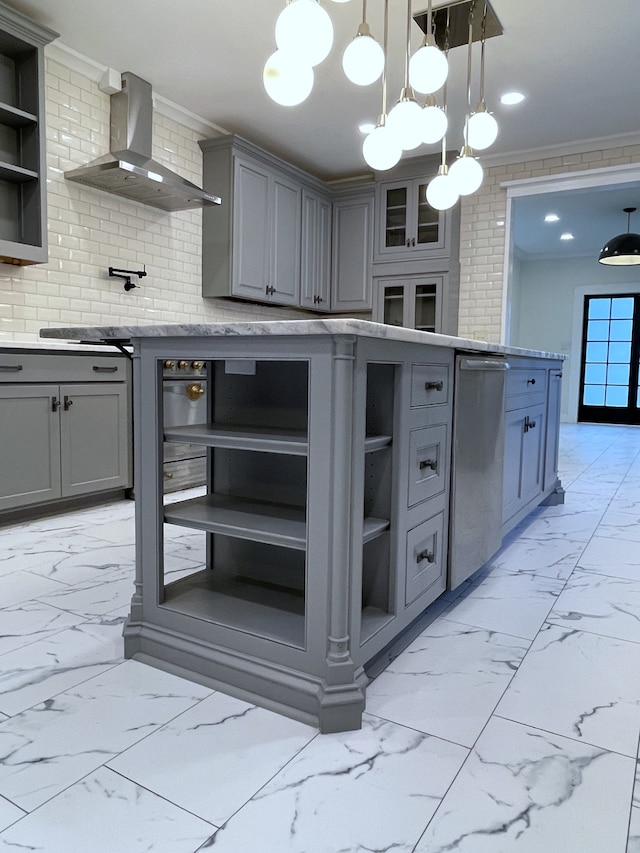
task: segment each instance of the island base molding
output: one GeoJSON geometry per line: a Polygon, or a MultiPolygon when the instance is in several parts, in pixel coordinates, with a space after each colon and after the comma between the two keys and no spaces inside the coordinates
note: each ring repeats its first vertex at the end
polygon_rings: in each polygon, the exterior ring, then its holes
{"type": "Polygon", "coordinates": [[[323,733],[328,733],[359,729],[365,704],[365,690],[368,679],[362,667],[356,669],[351,665],[351,683],[345,681],[344,671],[340,675],[340,683],[334,685],[328,684],[326,679],[259,660],[207,643],[199,643],[192,637],[143,623],[132,625],[128,621],[124,630],[125,657],[138,661],[260,706],[316,727],[323,733]]]}

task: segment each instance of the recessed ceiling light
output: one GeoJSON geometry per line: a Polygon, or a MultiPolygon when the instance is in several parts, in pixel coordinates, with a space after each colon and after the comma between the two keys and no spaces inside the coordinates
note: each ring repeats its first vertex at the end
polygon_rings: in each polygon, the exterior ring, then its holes
{"type": "Polygon", "coordinates": [[[574,235],[572,233],[568,232],[564,232],[564,233],[560,235],[560,239],[563,240],[572,240],[574,239],[574,235]]]}
{"type": "Polygon", "coordinates": [[[365,134],[369,134],[375,129],[376,125],[370,122],[364,122],[359,125],[359,129],[361,133],[365,134]]]}
{"type": "Polygon", "coordinates": [[[561,219],[560,218],[557,214],[553,213],[549,213],[545,215],[544,220],[546,222],[557,222],[561,219]]]}
{"type": "Polygon", "coordinates": [[[503,94],[500,99],[503,105],[515,105],[521,103],[525,98],[524,94],[514,91],[503,94]]]}

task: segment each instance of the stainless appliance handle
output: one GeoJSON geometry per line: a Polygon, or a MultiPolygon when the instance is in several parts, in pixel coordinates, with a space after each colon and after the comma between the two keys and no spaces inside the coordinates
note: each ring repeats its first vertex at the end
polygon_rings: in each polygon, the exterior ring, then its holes
{"type": "Polygon", "coordinates": [[[471,358],[461,358],[458,363],[459,369],[472,371],[506,371],[511,368],[508,362],[493,359],[471,358]]]}

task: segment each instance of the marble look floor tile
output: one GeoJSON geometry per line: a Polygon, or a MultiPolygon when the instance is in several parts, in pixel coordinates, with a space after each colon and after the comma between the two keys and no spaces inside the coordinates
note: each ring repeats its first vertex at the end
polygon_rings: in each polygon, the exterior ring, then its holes
{"type": "Polygon", "coordinates": [[[129,517],[109,519],[108,521],[97,520],[92,523],[87,525],[87,533],[101,540],[105,540],[113,544],[134,546],[135,540],[135,525],[133,515],[129,517]]]}
{"type": "Polygon", "coordinates": [[[96,853],[193,853],[211,834],[213,829],[209,824],[165,801],[105,768],[100,768],[65,791],[0,834],[0,851],[28,850],[32,853],[77,853],[84,851],[96,853]]]}
{"type": "Polygon", "coordinates": [[[447,619],[481,628],[531,640],[535,637],[564,585],[562,581],[526,573],[500,571],[496,573],[490,571],[476,582],[443,613],[447,619]]]}
{"type": "Polygon", "coordinates": [[[93,543],[92,547],[82,551],[58,557],[55,553],[44,552],[40,554],[36,551],[30,555],[25,555],[30,564],[23,566],[25,570],[70,586],[86,582],[101,582],[104,576],[126,569],[133,571],[135,563],[135,554],[132,546],[117,546],[103,540],[88,540],[93,543]]]}
{"type": "Polygon", "coordinates": [[[640,762],[636,767],[636,776],[632,804],[628,843],[626,853],[640,853],[640,762]]]}
{"type": "Polygon", "coordinates": [[[36,598],[61,592],[68,592],[68,587],[59,582],[44,578],[29,572],[22,572],[18,571],[2,577],[1,582],[2,596],[1,600],[3,608],[10,608],[36,598]]]}
{"type": "Polygon", "coordinates": [[[640,581],[613,577],[576,569],[568,580],[562,593],[549,614],[547,621],[551,623],[633,642],[640,643],[640,581]]]}
{"type": "Polygon", "coordinates": [[[471,628],[440,618],[430,626],[383,672],[366,689],[366,709],[368,713],[467,746],[472,746],[518,667],[529,645],[529,641],[481,629],[471,628]]]}
{"type": "Polygon", "coordinates": [[[108,766],[130,779],[217,826],[225,822],[309,742],[318,735],[317,729],[220,693],[214,694],[111,761],[108,766]]]}
{"type": "Polygon", "coordinates": [[[364,715],[362,730],[317,737],[243,807],[213,838],[209,845],[219,853],[236,853],[258,849],[263,853],[350,853],[387,850],[396,853],[409,853],[469,752],[462,747],[364,715]],[[260,830],[259,842],[255,839],[258,826],[260,830]]]}
{"type": "Polygon", "coordinates": [[[524,525],[520,533],[523,538],[530,539],[569,539],[574,542],[586,543],[591,537],[596,529],[603,515],[603,510],[590,511],[568,508],[566,504],[562,512],[551,512],[552,508],[538,514],[531,522],[524,525]]]}
{"type": "Polygon", "coordinates": [[[509,542],[488,562],[493,573],[502,571],[533,574],[564,581],[570,575],[585,547],[584,542],[577,542],[567,538],[543,538],[537,539],[519,537],[514,541],[509,542]]]}
{"type": "MultiPolygon", "coordinates": [[[[30,538],[25,541],[25,537],[16,537],[0,543],[0,576],[19,571],[34,571],[46,574],[56,580],[63,580],[63,568],[67,562],[84,554],[94,553],[101,545],[110,545],[76,531],[72,536],[58,538],[45,534],[30,538]],[[60,572],[60,577],[55,576],[60,572]]],[[[77,579],[72,576],[70,583],[77,579]]]]}
{"type": "Polygon", "coordinates": [[[488,724],[416,848],[415,853],[538,853],[545,851],[570,853],[625,853],[631,791],[634,773],[633,759],[494,717],[488,724]]]}
{"type": "Polygon", "coordinates": [[[577,563],[579,569],[600,574],[640,581],[640,532],[638,532],[638,541],[633,541],[628,533],[614,536],[602,536],[598,534],[591,539],[577,563]]]}
{"type": "Polygon", "coordinates": [[[20,807],[30,811],[155,730],[211,693],[208,689],[134,661],[127,661],[0,724],[0,794],[20,807]]]}
{"type": "Polygon", "coordinates": [[[604,515],[601,523],[597,531],[599,536],[611,538],[618,538],[636,543],[636,551],[638,548],[637,542],[640,542],[640,504],[636,504],[638,511],[622,511],[616,508],[615,509],[612,503],[604,515]]]}
{"type": "Polygon", "coordinates": [[[2,831],[13,824],[25,815],[24,811],[0,796],[0,840],[2,837],[2,831]]]}
{"type": "Polygon", "coordinates": [[[46,638],[83,621],[82,617],[62,611],[58,608],[36,601],[28,601],[21,604],[0,610],[0,656],[16,649],[22,648],[30,644],[46,638]]]}
{"type": "Polygon", "coordinates": [[[123,661],[124,647],[122,633],[124,618],[120,616],[114,619],[104,617],[98,621],[86,622],[58,633],[54,636],[2,656],[0,671],[0,710],[9,715],[14,715],[65,690],[91,678],[123,661]]]}
{"type": "Polygon", "coordinates": [[[107,575],[96,580],[77,584],[71,587],[64,587],[60,584],[56,584],[56,591],[38,595],[38,600],[66,611],[80,615],[87,619],[105,614],[129,604],[134,590],[134,567],[111,572],[107,575]]]}
{"type": "Polygon", "coordinates": [[[636,669],[640,648],[635,643],[548,624],[539,634],[496,709],[496,715],[636,758],[640,728],[640,679],[630,679],[628,674],[636,669]]]}

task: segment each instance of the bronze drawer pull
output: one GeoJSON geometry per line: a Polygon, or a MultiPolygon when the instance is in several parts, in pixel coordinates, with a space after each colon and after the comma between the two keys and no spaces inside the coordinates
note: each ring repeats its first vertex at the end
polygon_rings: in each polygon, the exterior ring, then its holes
{"type": "Polygon", "coordinates": [[[439,391],[443,390],[444,385],[443,381],[430,381],[425,383],[425,390],[435,390],[439,391]]]}
{"type": "Polygon", "coordinates": [[[436,470],[437,466],[437,460],[433,459],[429,459],[425,460],[420,460],[419,465],[420,470],[425,470],[423,469],[429,468],[434,471],[436,470]]]}
{"type": "Polygon", "coordinates": [[[418,554],[416,558],[416,562],[419,563],[424,560],[430,563],[435,563],[435,553],[425,550],[418,554]]]}
{"type": "Polygon", "coordinates": [[[527,380],[527,385],[532,384],[530,385],[535,385],[536,383],[536,379],[534,378],[532,378],[527,380]]]}
{"type": "Polygon", "coordinates": [[[97,373],[113,373],[117,372],[118,368],[117,366],[99,366],[93,365],[93,371],[97,373]]]}
{"type": "Polygon", "coordinates": [[[17,372],[23,370],[23,365],[19,364],[20,365],[0,365],[0,371],[7,372],[17,372]]]}

